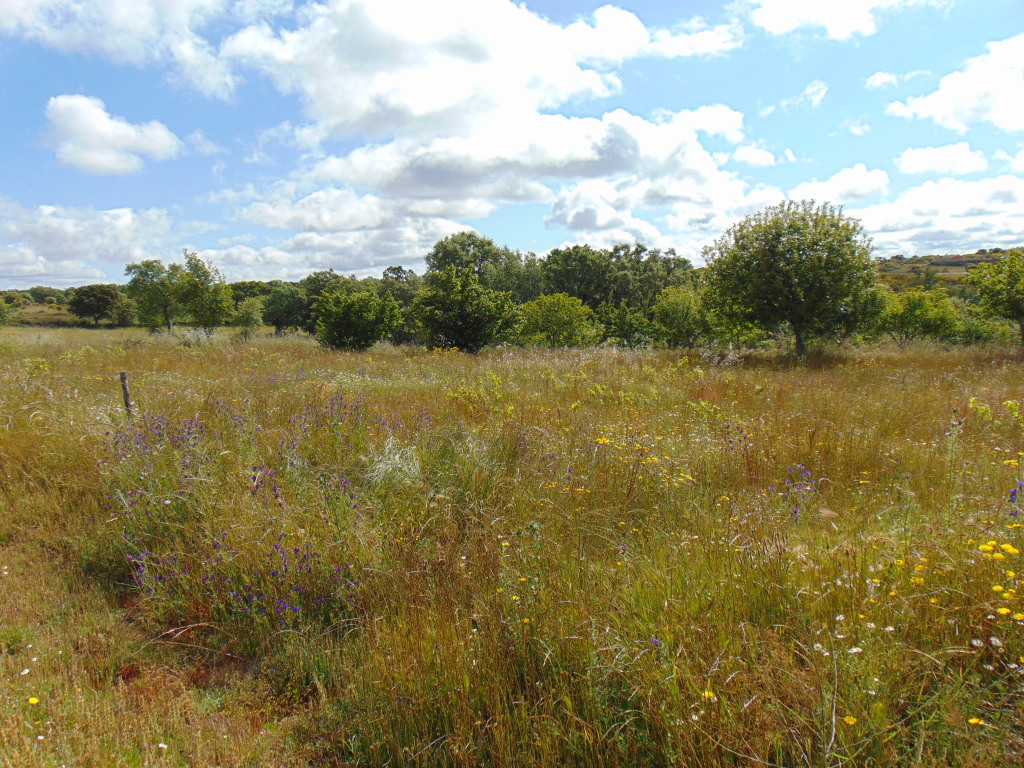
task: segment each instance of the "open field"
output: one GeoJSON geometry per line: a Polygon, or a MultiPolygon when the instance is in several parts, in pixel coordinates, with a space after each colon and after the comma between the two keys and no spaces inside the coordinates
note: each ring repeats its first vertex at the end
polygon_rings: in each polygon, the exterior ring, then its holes
{"type": "Polygon", "coordinates": [[[728,357],[611,349],[554,351],[491,350],[477,356],[388,347],[350,354],[328,353],[303,336],[185,347],[141,332],[14,328],[0,334],[0,766],[439,766],[1012,765],[1024,760],[1024,607],[1018,593],[1024,552],[1024,361],[1015,350],[931,347],[851,349],[799,365],[773,352],[728,357]],[[128,371],[136,418],[126,418],[117,372],[128,371]]]}

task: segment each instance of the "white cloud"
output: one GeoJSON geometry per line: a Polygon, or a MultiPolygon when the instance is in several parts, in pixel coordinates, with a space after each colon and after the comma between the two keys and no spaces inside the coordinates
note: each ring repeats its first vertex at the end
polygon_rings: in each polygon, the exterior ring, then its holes
{"type": "Polygon", "coordinates": [[[849,119],[844,121],[841,127],[847,130],[852,134],[859,137],[865,136],[871,131],[871,127],[861,119],[849,119]]]}
{"type": "Polygon", "coordinates": [[[190,134],[186,139],[189,146],[196,152],[200,154],[209,156],[223,153],[227,151],[221,146],[207,137],[201,130],[197,129],[190,134]]]}
{"type": "Polygon", "coordinates": [[[951,178],[928,181],[905,192],[895,201],[846,211],[851,215],[860,218],[867,232],[872,236],[879,253],[914,255],[975,252],[979,247],[1006,247],[1020,245],[1024,228],[1024,179],[1014,174],[969,181],[951,178]]]}
{"type": "Polygon", "coordinates": [[[929,118],[942,126],[962,133],[966,132],[971,124],[987,122],[1005,131],[1024,131],[1024,33],[1008,39],[987,44],[988,52],[968,60],[963,68],[942,78],[936,91],[924,96],[908,98],[905,102],[896,101],[889,104],[885,113],[906,118],[929,118]]]}
{"type": "Polygon", "coordinates": [[[164,160],[176,157],[184,145],[166,126],[156,121],[138,125],[131,124],[121,117],[111,116],[100,99],[81,95],[62,95],[51,98],[47,104],[46,115],[51,124],[51,132],[57,147],[57,156],[62,164],[90,173],[101,174],[124,174],[140,171],[144,165],[143,156],[164,160]]]}
{"type": "Polygon", "coordinates": [[[822,202],[845,203],[875,194],[884,194],[888,191],[889,175],[882,169],[868,170],[864,163],[858,163],[852,167],[842,169],[824,181],[812,181],[799,184],[790,191],[788,197],[793,200],[808,199],[822,202]]]}
{"type": "Polygon", "coordinates": [[[769,151],[763,148],[752,145],[744,145],[736,149],[732,156],[733,160],[746,164],[753,167],[767,167],[774,166],[777,162],[775,156],[769,151]]]}
{"type": "Polygon", "coordinates": [[[147,258],[160,258],[177,250],[172,224],[165,211],[157,209],[138,211],[127,209],[96,210],[55,206],[41,206],[30,209],[0,197],[0,279],[6,283],[63,285],[108,281],[99,265],[103,262],[118,266],[117,271],[126,263],[147,258]]]}
{"type": "Polygon", "coordinates": [[[931,74],[929,70],[916,70],[903,74],[897,74],[881,71],[875,73],[866,80],[865,85],[868,89],[875,90],[893,87],[917,77],[924,76],[931,74]]]}
{"type": "Polygon", "coordinates": [[[931,6],[942,8],[951,5],[952,0],[843,0],[839,2],[824,2],[820,0],[751,0],[753,7],[750,13],[751,22],[772,34],[786,34],[802,28],[823,28],[827,37],[840,40],[845,40],[857,35],[864,36],[872,35],[877,31],[879,18],[883,13],[901,11],[914,7],[931,6]]]}
{"type": "Polygon", "coordinates": [[[967,141],[940,147],[909,148],[893,161],[900,172],[908,174],[930,173],[960,175],[985,170],[989,165],[983,152],[971,150],[967,141]]]}
{"type": "Polygon", "coordinates": [[[265,24],[247,26],[222,42],[221,58],[256,68],[271,78],[282,92],[300,94],[312,119],[337,135],[361,134],[381,138],[405,135],[433,136],[465,134],[480,121],[500,113],[507,121],[559,106],[571,99],[605,97],[617,92],[622,84],[610,68],[630,58],[711,55],[738,47],[738,35],[729,27],[709,27],[699,19],[674,30],[648,29],[633,13],[607,5],[598,9],[590,19],[561,27],[508,0],[447,0],[443,3],[414,5],[402,0],[335,0],[305,8],[301,26],[292,31],[276,30],[265,24]]]}
{"type": "Polygon", "coordinates": [[[785,110],[805,104],[809,104],[813,108],[819,107],[829,91],[829,86],[824,81],[814,80],[806,86],[800,94],[783,100],[777,105],[768,105],[759,112],[761,117],[767,117],[774,113],[778,107],[785,110]]]}
{"type": "MultiPolygon", "coordinates": [[[[104,0],[100,2],[83,2],[79,0],[0,0],[0,32],[23,37],[63,51],[96,52],[120,63],[139,65],[154,63],[171,63],[179,76],[205,94],[224,98],[230,95],[237,81],[218,56],[214,45],[199,34],[204,27],[227,11],[227,0],[104,0]]],[[[244,18],[244,3],[236,7],[240,14],[231,14],[240,20],[244,18]]],[[[272,9],[269,3],[260,3],[262,12],[272,9]]]]}

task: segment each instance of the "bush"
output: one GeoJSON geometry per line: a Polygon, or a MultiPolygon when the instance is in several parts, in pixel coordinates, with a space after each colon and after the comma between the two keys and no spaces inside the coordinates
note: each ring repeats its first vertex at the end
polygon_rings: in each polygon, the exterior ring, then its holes
{"type": "Polygon", "coordinates": [[[390,294],[379,295],[366,291],[351,293],[343,291],[334,291],[322,294],[314,306],[314,312],[317,318],[315,336],[320,345],[335,349],[365,350],[397,331],[401,327],[402,319],[399,306],[390,294]]]}

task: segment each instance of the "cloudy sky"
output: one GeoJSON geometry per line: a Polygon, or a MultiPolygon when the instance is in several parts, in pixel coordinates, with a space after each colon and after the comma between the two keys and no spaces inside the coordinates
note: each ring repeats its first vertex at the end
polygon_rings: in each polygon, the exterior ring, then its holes
{"type": "Polygon", "coordinates": [[[701,248],[745,215],[786,198],[831,201],[862,220],[880,255],[952,253],[1024,243],[1024,4],[1019,0],[626,0],[614,5],[578,0],[0,0],[0,288],[123,281],[124,264],[144,258],[177,259],[184,246],[215,262],[230,279],[298,279],[319,268],[370,276],[395,263],[422,270],[422,257],[439,238],[469,228],[513,248],[540,253],[574,241],[603,246],[630,240],[676,250],[699,264],[701,248]]]}

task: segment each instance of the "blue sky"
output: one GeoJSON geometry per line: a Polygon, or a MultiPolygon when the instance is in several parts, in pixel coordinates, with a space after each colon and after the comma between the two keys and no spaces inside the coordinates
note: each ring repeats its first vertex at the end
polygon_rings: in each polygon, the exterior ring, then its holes
{"type": "Polygon", "coordinates": [[[953,253],[1024,244],[1024,4],[1017,0],[766,0],[601,3],[484,0],[0,0],[0,287],[122,282],[125,264],[145,258],[177,259],[185,247],[216,263],[229,279],[298,279],[319,268],[370,276],[395,263],[419,270],[434,241],[471,228],[509,247],[539,253],[576,241],[601,246],[634,241],[675,250],[699,264],[701,249],[741,217],[787,198],[831,201],[862,221],[879,255],[953,253]]]}

